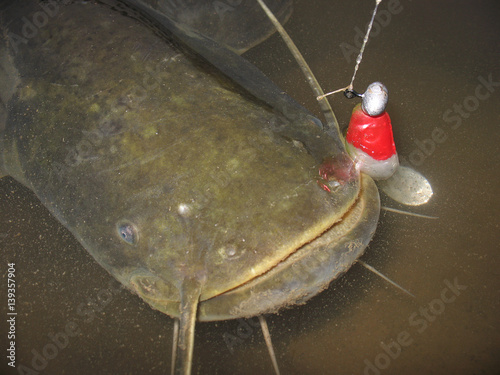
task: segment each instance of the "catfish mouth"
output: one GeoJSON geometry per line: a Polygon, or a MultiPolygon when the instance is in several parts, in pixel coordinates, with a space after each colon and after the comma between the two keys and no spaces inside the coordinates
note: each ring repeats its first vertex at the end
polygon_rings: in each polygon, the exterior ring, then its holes
{"type": "MultiPolygon", "coordinates": [[[[330,282],[345,272],[363,253],[375,231],[379,216],[380,206],[378,191],[372,179],[362,174],[360,192],[357,199],[342,219],[314,239],[298,248],[286,258],[262,274],[228,291],[208,299],[199,302],[198,321],[212,321],[251,317],[267,313],[273,313],[286,306],[303,303],[326,288],[330,282]]],[[[174,317],[179,317],[179,293],[158,279],[158,285],[151,285],[151,281],[146,282],[137,277],[132,277],[131,282],[138,294],[154,308],[174,317]],[[171,296],[172,300],[166,300],[164,296],[171,296]]]]}

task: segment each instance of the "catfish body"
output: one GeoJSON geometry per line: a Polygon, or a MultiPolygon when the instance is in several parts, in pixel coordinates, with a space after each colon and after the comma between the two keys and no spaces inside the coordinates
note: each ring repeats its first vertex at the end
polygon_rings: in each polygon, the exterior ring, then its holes
{"type": "Polygon", "coordinates": [[[375,229],[379,210],[378,193],[370,178],[361,179],[339,140],[323,131],[320,122],[282,92],[246,61],[213,40],[167,20],[159,23],[115,1],[51,3],[29,1],[5,5],[1,20],[3,35],[0,56],[2,68],[0,170],[31,189],[56,218],[68,228],[91,255],[118,280],[158,310],[180,319],[190,314],[201,321],[253,316],[309,299],[349,267],[362,253],[375,229]],[[334,160],[344,179],[328,192],[317,183],[319,169],[325,160],[334,160]]]}

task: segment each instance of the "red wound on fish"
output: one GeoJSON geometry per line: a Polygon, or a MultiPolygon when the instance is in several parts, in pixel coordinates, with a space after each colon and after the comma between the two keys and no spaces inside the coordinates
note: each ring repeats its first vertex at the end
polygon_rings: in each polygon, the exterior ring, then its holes
{"type": "Polygon", "coordinates": [[[356,174],[355,166],[351,158],[346,153],[342,153],[335,156],[326,158],[320,166],[319,171],[320,178],[317,182],[320,187],[327,192],[331,192],[331,184],[328,182],[336,182],[341,185],[346,183],[358,174],[356,174]]]}

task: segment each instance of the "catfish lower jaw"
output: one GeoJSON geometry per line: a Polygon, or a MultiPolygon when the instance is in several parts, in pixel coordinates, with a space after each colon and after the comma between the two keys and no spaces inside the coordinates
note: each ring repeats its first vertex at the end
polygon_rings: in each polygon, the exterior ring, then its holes
{"type": "MultiPolygon", "coordinates": [[[[200,302],[198,318],[201,321],[212,321],[250,317],[267,313],[272,313],[284,307],[302,303],[327,288],[330,282],[345,272],[363,253],[375,231],[379,216],[380,206],[378,191],[374,182],[370,177],[362,174],[359,198],[341,220],[320,236],[298,249],[286,259],[262,275],[225,293],[200,302]]],[[[172,295],[167,293],[173,289],[160,280],[154,287],[150,278],[146,281],[139,277],[133,277],[132,284],[137,293],[154,308],[173,317],[179,317],[179,300],[166,300],[161,296],[172,295]]]]}

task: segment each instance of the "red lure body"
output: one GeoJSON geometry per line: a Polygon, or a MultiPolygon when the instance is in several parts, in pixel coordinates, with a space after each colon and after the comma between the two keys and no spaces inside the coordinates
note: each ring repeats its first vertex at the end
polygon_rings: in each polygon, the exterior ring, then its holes
{"type": "Polygon", "coordinates": [[[361,150],[376,160],[385,160],[396,154],[396,149],[393,137],[392,126],[390,118],[387,112],[383,112],[381,115],[374,117],[367,115],[362,109],[360,103],[354,107],[348,128],[346,137],[346,141],[355,147],[361,150]]]}

